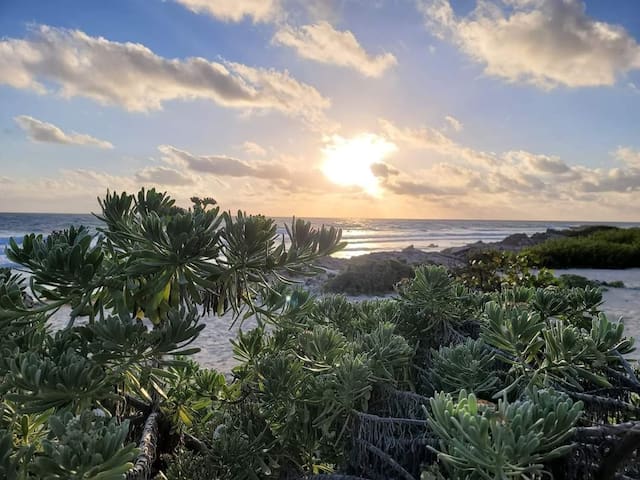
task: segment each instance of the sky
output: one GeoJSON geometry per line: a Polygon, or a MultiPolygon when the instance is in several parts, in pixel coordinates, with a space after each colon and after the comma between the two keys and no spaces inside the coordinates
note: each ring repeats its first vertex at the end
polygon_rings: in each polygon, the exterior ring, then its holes
{"type": "Polygon", "coordinates": [[[214,197],[223,208],[279,216],[382,218],[437,218],[545,220],[640,221],[640,2],[623,0],[99,0],[0,0],[0,211],[85,213],[98,209],[96,198],[108,190],[134,192],[143,186],[169,192],[184,206],[193,195],[214,197]]]}

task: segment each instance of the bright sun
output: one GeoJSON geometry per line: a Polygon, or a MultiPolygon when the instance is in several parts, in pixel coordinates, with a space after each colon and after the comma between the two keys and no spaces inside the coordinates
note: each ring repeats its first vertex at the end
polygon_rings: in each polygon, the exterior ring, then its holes
{"type": "Polygon", "coordinates": [[[372,171],[371,166],[382,161],[388,155],[397,150],[396,145],[377,135],[368,133],[364,133],[351,138],[346,138],[336,135],[332,136],[328,144],[322,150],[324,160],[322,171],[329,180],[338,185],[345,186],[358,186],[370,194],[379,195],[379,181],[372,171]]]}

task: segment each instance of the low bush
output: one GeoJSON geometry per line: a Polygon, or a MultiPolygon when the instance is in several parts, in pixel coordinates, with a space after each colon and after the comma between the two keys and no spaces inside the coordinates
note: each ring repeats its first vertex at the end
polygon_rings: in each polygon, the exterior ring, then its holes
{"type": "Polygon", "coordinates": [[[327,291],[335,293],[344,293],[350,295],[378,295],[393,292],[395,285],[403,279],[410,278],[413,274],[413,268],[406,263],[392,259],[385,260],[370,260],[362,261],[350,264],[347,269],[336,276],[328,280],[325,286],[327,291]]]}
{"type": "Polygon", "coordinates": [[[500,290],[504,286],[544,287],[559,284],[552,274],[547,268],[540,268],[533,257],[524,253],[518,253],[490,249],[471,252],[466,259],[466,264],[454,270],[454,274],[457,280],[472,288],[487,292],[500,290]]]}

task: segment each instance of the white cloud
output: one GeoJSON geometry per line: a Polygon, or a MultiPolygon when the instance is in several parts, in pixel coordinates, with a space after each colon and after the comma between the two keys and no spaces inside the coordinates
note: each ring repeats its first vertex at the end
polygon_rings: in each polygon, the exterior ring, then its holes
{"type": "Polygon", "coordinates": [[[325,21],[320,21],[316,23],[299,27],[285,26],[278,30],[272,39],[274,43],[294,48],[301,57],[322,63],[331,64],[354,69],[366,76],[373,77],[379,77],[388,69],[397,64],[395,56],[389,52],[376,55],[372,55],[363,48],[351,31],[338,31],[329,23],[325,21]]]}
{"type": "Polygon", "coordinates": [[[258,144],[250,141],[246,141],[241,145],[241,149],[245,152],[250,155],[257,156],[266,156],[267,152],[265,148],[258,144]]]}
{"type": "Polygon", "coordinates": [[[450,39],[475,61],[484,64],[486,74],[503,78],[511,82],[525,82],[546,89],[558,86],[579,87],[613,85],[619,77],[630,71],[640,68],[640,47],[635,39],[621,26],[599,21],[587,15],[584,3],[579,0],[540,0],[478,1],[475,10],[467,16],[458,17],[447,0],[417,0],[419,9],[424,13],[429,28],[437,35],[450,39]]]}
{"type": "Polygon", "coordinates": [[[81,134],[74,132],[65,133],[62,129],[50,123],[42,121],[26,115],[22,115],[14,118],[16,122],[32,141],[50,143],[54,143],[76,145],[83,145],[94,146],[105,149],[112,149],[113,145],[107,141],[98,139],[86,134],[81,134]]]}
{"type": "Polygon", "coordinates": [[[80,31],[41,26],[34,31],[29,39],[0,39],[0,82],[18,88],[29,89],[42,93],[48,91],[43,82],[57,85],[59,94],[65,97],[82,96],[106,105],[118,105],[130,111],[144,111],[161,109],[164,102],[172,100],[208,99],[222,106],[246,110],[278,111],[304,120],[314,126],[327,123],[324,113],[331,103],[311,86],[297,81],[285,71],[255,68],[232,62],[219,63],[196,57],[181,59],[169,59],[159,56],[141,44],[115,42],[99,37],[92,37],[80,31]]]}
{"type": "Polygon", "coordinates": [[[463,125],[459,120],[452,116],[448,115],[446,117],[445,115],[445,120],[449,127],[453,129],[454,131],[458,132],[462,130],[463,129],[463,125]]]}
{"type": "Polygon", "coordinates": [[[633,149],[629,147],[619,147],[614,153],[615,158],[616,158],[624,163],[628,166],[638,168],[640,168],[640,151],[633,149]]]}
{"type": "Polygon", "coordinates": [[[280,10],[280,4],[279,0],[174,0],[178,3],[184,6],[195,13],[204,13],[222,21],[235,22],[241,21],[246,17],[250,18],[254,22],[267,22],[273,20],[280,10]]]}

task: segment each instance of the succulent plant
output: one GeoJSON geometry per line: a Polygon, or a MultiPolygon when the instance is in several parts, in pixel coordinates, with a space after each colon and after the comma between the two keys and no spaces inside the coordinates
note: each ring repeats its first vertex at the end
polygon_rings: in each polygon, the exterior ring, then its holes
{"type": "Polygon", "coordinates": [[[437,350],[433,350],[428,372],[428,382],[435,391],[443,391],[449,393],[456,393],[462,390],[470,391],[479,394],[491,394],[496,390],[496,386],[500,380],[496,367],[495,354],[488,349],[482,340],[467,339],[465,342],[451,347],[443,346],[437,350]]]}
{"type": "Polygon", "coordinates": [[[428,424],[440,441],[440,446],[433,449],[451,478],[468,479],[497,479],[502,480],[543,478],[544,462],[567,454],[572,449],[569,441],[575,424],[580,417],[582,405],[552,391],[544,390],[533,390],[527,398],[511,403],[500,399],[496,405],[478,401],[475,395],[462,390],[456,400],[449,394],[438,392],[430,401],[430,409],[428,413],[428,424]]]}

